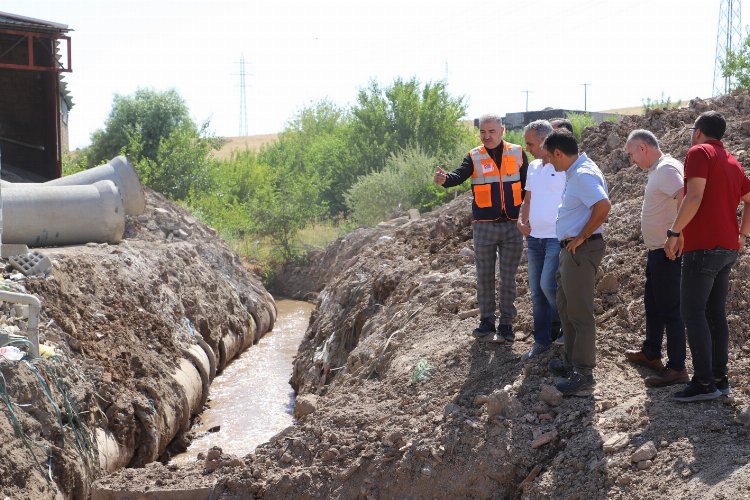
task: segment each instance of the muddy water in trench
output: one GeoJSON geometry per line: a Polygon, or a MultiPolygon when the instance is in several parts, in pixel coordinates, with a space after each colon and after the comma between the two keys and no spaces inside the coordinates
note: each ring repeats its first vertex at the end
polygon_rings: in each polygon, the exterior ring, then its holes
{"type": "Polygon", "coordinates": [[[277,433],[293,423],[292,411],[294,402],[294,393],[288,382],[292,372],[292,361],[305,332],[313,305],[305,302],[286,300],[277,300],[277,320],[272,331],[230,363],[211,385],[209,395],[209,407],[200,417],[200,421],[191,429],[198,436],[185,453],[175,456],[172,461],[179,464],[195,461],[198,453],[203,452],[214,446],[220,446],[224,452],[242,457],[277,433]],[[221,426],[219,432],[207,432],[217,426],[221,426]]]}

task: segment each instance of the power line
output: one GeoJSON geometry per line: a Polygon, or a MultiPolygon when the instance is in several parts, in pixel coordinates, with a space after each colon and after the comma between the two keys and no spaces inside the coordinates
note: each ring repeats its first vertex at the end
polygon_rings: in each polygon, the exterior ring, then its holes
{"type": "Polygon", "coordinates": [[[240,63],[240,88],[239,129],[238,136],[248,136],[248,123],[246,101],[246,82],[245,63],[244,54],[241,54],[240,63]]]}
{"type": "Polygon", "coordinates": [[[726,60],[727,55],[730,51],[735,52],[739,49],[742,42],[741,27],[741,0],[721,0],[717,32],[715,62],[713,84],[713,96],[728,93],[732,87],[732,79],[729,77],[723,77],[721,69],[721,63],[726,60]]]}

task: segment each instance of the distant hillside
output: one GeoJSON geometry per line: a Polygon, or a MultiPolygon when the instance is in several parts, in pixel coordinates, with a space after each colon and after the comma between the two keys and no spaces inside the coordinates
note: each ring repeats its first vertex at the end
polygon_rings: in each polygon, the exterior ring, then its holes
{"type": "Polygon", "coordinates": [[[612,113],[624,115],[643,115],[644,113],[643,106],[633,106],[635,107],[630,107],[611,109],[605,110],[600,112],[607,113],[612,113]]]}
{"type": "Polygon", "coordinates": [[[214,157],[221,159],[229,159],[233,151],[247,149],[257,151],[264,145],[275,142],[277,140],[278,134],[266,134],[262,135],[230,137],[225,137],[226,142],[221,149],[214,153],[214,157]]]}

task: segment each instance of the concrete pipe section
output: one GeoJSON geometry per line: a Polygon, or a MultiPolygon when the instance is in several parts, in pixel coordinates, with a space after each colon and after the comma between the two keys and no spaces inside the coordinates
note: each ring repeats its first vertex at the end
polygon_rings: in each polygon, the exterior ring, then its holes
{"type": "Polygon", "coordinates": [[[90,185],[70,186],[51,186],[36,184],[28,184],[23,187],[2,188],[3,218],[2,243],[26,244],[31,247],[68,245],[91,242],[106,243],[117,243],[121,241],[125,225],[125,211],[121,195],[114,183],[108,179],[90,185]]]}
{"type": "Polygon", "coordinates": [[[13,183],[2,180],[2,188],[5,193],[6,190],[24,189],[30,186],[34,187],[43,186],[71,186],[90,185],[103,180],[109,180],[114,183],[123,199],[126,215],[138,215],[144,212],[146,205],[144,192],[136,171],[125,156],[118,156],[105,164],[67,176],[56,179],[43,183],[13,183]]]}

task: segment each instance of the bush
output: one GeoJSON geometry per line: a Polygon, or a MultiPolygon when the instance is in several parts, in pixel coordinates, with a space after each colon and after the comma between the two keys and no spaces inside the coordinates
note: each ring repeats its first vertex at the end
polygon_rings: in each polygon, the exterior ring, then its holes
{"type": "Polygon", "coordinates": [[[667,96],[666,99],[663,91],[660,98],[652,100],[651,98],[647,98],[642,100],[642,108],[644,113],[652,109],[664,109],[664,110],[677,108],[682,105],[682,101],[672,102],[671,97],[667,96]]]}
{"type": "Polygon", "coordinates": [[[436,165],[455,162],[455,153],[450,160],[426,154],[416,145],[393,155],[388,159],[384,170],[360,178],[345,195],[352,220],[362,225],[373,225],[388,218],[396,211],[417,208],[420,212],[429,210],[443,203],[450,195],[450,191],[433,183],[433,177],[436,165]]]}
{"type": "Polygon", "coordinates": [[[506,129],[503,138],[506,141],[513,144],[520,145],[525,148],[525,143],[524,134],[523,130],[510,130],[506,129]]]}
{"type": "Polygon", "coordinates": [[[566,116],[571,122],[573,126],[573,133],[579,142],[581,141],[582,133],[583,130],[588,127],[597,125],[597,123],[591,115],[587,113],[571,113],[566,116]]]}

